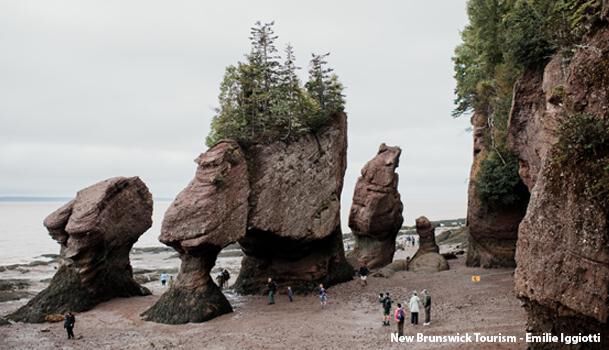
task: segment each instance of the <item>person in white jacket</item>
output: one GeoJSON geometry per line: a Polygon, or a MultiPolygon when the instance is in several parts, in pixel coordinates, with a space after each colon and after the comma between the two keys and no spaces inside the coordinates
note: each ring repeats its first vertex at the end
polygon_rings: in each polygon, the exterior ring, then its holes
{"type": "Polygon", "coordinates": [[[420,300],[418,296],[416,291],[414,291],[412,296],[410,299],[409,303],[409,307],[411,315],[411,324],[416,325],[418,324],[418,320],[419,308],[420,300]]]}

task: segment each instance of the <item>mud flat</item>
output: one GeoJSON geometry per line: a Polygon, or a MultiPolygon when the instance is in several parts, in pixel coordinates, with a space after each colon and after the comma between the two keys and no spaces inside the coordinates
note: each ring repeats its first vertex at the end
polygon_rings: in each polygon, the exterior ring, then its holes
{"type": "MultiPolygon", "coordinates": [[[[90,311],[77,315],[76,334],[79,339],[72,341],[66,340],[61,323],[32,324],[19,323],[0,327],[0,349],[82,349],[86,348],[107,349],[193,349],[197,348],[216,349],[312,349],[357,349],[390,348],[401,349],[526,349],[525,343],[510,344],[418,343],[413,344],[391,343],[390,334],[396,327],[381,327],[381,310],[377,298],[379,292],[390,292],[397,301],[404,301],[412,290],[429,289],[433,298],[432,325],[405,326],[406,334],[449,335],[478,332],[490,336],[501,334],[525,337],[526,314],[513,294],[513,278],[511,269],[488,270],[465,267],[464,255],[460,255],[457,259],[449,260],[450,270],[432,274],[419,274],[407,271],[398,272],[390,278],[369,278],[369,285],[363,289],[356,280],[329,288],[329,305],[322,311],[315,295],[296,296],[294,303],[289,303],[285,295],[279,295],[275,305],[268,305],[264,296],[239,296],[229,290],[225,293],[236,311],[205,323],[171,326],[142,321],[139,315],[153,304],[164,290],[157,281],[149,282],[153,295],[126,299],[116,299],[102,304],[90,311]],[[480,275],[480,282],[472,282],[471,275],[480,275]]],[[[179,263],[176,258],[169,258],[170,252],[149,253],[160,262],[177,268],[179,263]]],[[[219,258],[219,264],[230,269],[239,264],[239,258],[219,258]]],[[[23,301],[0,303],[2,314],[18,307],[23,301]]],[[[132,257],[135,268],[151,268],[150,257],[146,257],[147,265],[139,263],[132,257]]],[[[408,247],[398,255],[413,256],[415,248],[408,247]]]]}

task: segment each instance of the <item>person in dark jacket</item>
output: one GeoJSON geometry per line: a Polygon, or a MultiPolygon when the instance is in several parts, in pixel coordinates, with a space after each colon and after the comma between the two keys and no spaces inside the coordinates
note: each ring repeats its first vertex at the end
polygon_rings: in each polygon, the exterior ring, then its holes
{"type": "Polygon", "coordinates": [[[366,264],[362,264],[359,269],[358,274],[359,272],[360,279],[362,286],[366,286],[367,284],[367,277],[369,273],[369,270],[366,264]]]}
{"type": "Polygon", "coordinates": [[[424,321],[424,326],[430,325],[431,321],[430,322],[431,308],[431,297],[426,289],[425,288],[422,292],[423,299],[422,301],[424,309],[425,320],[424,321]]]}
{"type": "Polygon", "coordinates": [[[277,290],[277,284],[274,282],[270,276],[268,279],[267,287],[268,291],[268,297],[269,305],[271,304],[275,304],[274,297],[277,290]]]}
{"type": "Polygon", "coordinates": [[[387,291],[383,300],[383,313],[384,317],[383,324],[385,326],[390,326],[390,314],[392,306],[392,300],[389,293],[387,291]]]}
{"type": "Polygon", "coordinates": [[[74,315],[70,312],[69,312],[65,315],[64,320],[64,327],[67,331],[68,339],[74,339],[74,335],[73,330],[75,323],[75,319],[74,315]]]}

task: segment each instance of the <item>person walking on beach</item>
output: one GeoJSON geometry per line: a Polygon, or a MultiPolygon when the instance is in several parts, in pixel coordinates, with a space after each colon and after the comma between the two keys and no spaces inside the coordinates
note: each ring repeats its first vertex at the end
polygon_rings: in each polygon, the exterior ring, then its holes
{"type": "Polygon", "coordinates": [[[319,295],[321,307],[323,308],[326,306],[328,297],[327,294],[327,292],[322,283],[319,286],[319,295]]]}
{"type": "Polygon", "coordinates": [[[431,297],[426,289],[423,289],[422,293],[423,301],[424,313],[425,317],[424,322],[424,326],[430,325],[431,321],[430,322],[431,304],[431,297]]]}
{"type": "Polygon", "coordinates": [[[397,324],[398,337],[399,336],[403,336],[405,334],[404,333],[405,312],[400,303],[397,304],[397,309],[395,310],[394,317],[397,324]]]}
{"type": "Polygon", "coordinates": [[[267,285],[268,293],[268,305],[275,304],[274,297],[277,289],[277,285],[274,280],[270,277],[269,276],[267,285]]]}
{"type": "Polygon", "coordinates": [[[409,303],[409,307],[411,314],[411,324],[416,325],[418,325],[418,321],[419,307],[420,300],[418,296],[416,291],[414,291],[412,296],[410,299],[409,303]]]}
{"type": "Polygon", "coordinates": [[[160,277],[160,281],[162,286],[165,287],[168,279],[168,274],[166,273],[161,273],[160,277]]]}
{"type": "Polygon", "coordinates": [[[381,309],[383,313],[383,327],[385,324],[384,305],[385,299],[385,295],[383,293],[379,293],[379,295],[378,300],[381,305],[381,309]]]}
{"type": "Polygon", "coordinates": [[[386,291],[383,303],[383,312],[384,318],[383,325],[386,326],[390,326],[390,315],[392,304],[392,300],[389,293],[387,292],[386,291]]]}
{"type": "Polygon", "coordinates": [[[74,335],[73,330],[75,323],[75,319],[74,315],[70,312],[69,312],[65,315],[64,320],[64,328],[66,329],[67,333],[68,339],[74,339],[74,335]]]}
{"type": "Polygon", "coordinates": [[[289,302],[293,302],[293,292],[290,285],[289,287],[288,285],[287,289],[287,293],[289,301],[289,302]]]}
{"type": "Polygon", "coordinates": [[[359,274],[362,286],[366,286],[367,284],[367,275],[369,274],[369,270],[366,265],[365,263],[361,265],[358,272],[359,274]]]}

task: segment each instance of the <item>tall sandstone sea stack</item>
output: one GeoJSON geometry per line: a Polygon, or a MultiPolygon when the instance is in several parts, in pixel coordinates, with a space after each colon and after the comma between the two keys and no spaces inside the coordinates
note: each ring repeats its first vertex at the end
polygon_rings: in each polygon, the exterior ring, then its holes
{"type": "Polygon", "coordinates": [[[159,240],[179,252],[182,263],[176,280],[167,292],[163,294],[156,304],[143,315],[145,319],[164,323],[177,324],[191,322],[201,322],[232,311],[230,304],[210,276],[211,270],[221,249],[243,237],[247,221],[249,186],[246,160],[238,144],[232,141],[221,141],[208,151],[202,154],[196,161],[198,167],[194,178],[186,188],[180,192],[165,214],[159,240]]]}
{"type": "Polygon", "coordinates": [[[306,135],[292,142],[276,142],[269,144],[256,144],[243,147],[231,140],[220,141],[197,159],[198,168],[194,179],[177,197],[165,214],[160,241],[179,251],[182,262],[179,274],[174,284],[143,317],[148,320],[165,323],[201,322],[231,311],[231,306],[209,275],[221,248],[238,241],[245,254],[234,289],[244,294],[259,293],[265,290],[267,278],[272,276],[280,286],[290,285],[294,291],[310,291],[320,283],[330,285],[352,279],[353,269],[345,260],[340,222],[340,198],[346,166],[347,128],[345,113],[337,113],[329,124],[314,134],[306,135]]]}
{"type": "Polygon", "coordinates": [[[136,283],[133,279],[129,256],[132,246],[138,239],[152,224],[152,197],[145,184],[137,177],[128,178],[118,177],[102,181],[78,192],[77,197],[49,215],[44,221],[51,237],[60,244],[60,266],[47,288],[42,291],[24,306],[7,317],[14,320],[29,322],[43,322],[46,315],[74,311],[78,312],[89,310],[99,303],[117,297],[125,297],[149,295],[149,291],[136,283]]]}
{"type": "Polygon", "coordinates": [[[267,145],[255,145],[244,151],[249,165],[250,188],[248,222],[245,237],[238,241],[245,254],[235,288],[241,293],[258,293],[265,290],[267,277],[273,277],[280,286],[290,285],[296,291],[310,291],[320,283],[330,285],[352,279],[353,269],[345,260],[340,217],[340,200],[346,166],[347,136],[347,116],[342,112],[334,115],[330,123],[316,133],[303,136],[291,143],[277,142],[267,145]]]}
{"type": "Polygon", "coordinates": [[[491,148],[489,142],[491,130],[488,126],[488,119],[484,114],[476,112],[472,117],[474,143],[473,156],[473,162],[470,173],[470,179],[468,190],[467,224],[469,235],[469,239],[466,262],[467,266],[496,267],[515,267],[514,259],[519,225],[526,212],[527,200],[520,201],[509,206],[500,208],[495,208],[485,204],[480,199],[476,189],[476,180],[480,171],[482,163],[489,155],[491,148]]]}
{"type": "MultiPolygon", "coordinates": [[[[569,62],[556,55],[543,69],[528,71],[516,86],[509,127],[511,148],[519,155],[521,177],[531,191],[531,198],[526,215],[520,225],[516,256],[515,288],[518,296],[524,301],[528,316],[528,330],[539,333],[592,334],[601,333],[602,343],[583,344],[586,349],[609,349],[609,172],[609,26],[606,21],[609,10],[609,2],[605,1],[605,22],[579,47],[569,62]]],[[[566,349],[572,347],[558,344],[530,344],[533,349],[566,349]]]]}
{"type": "Polygon", "coordinates": [[[383,143],[379,148],[377,155],[363,167],[355,187],[349,218],[349,225],[355,238],[355,246],[348,258],[355,264],[365,264],[370,268],[379,268],[391,263],[394,257],[396,237],[403,223],[403,207],[398,190],[398,175],[395,171],[399,164],[401,148],[388,146],[383,143]]]}

